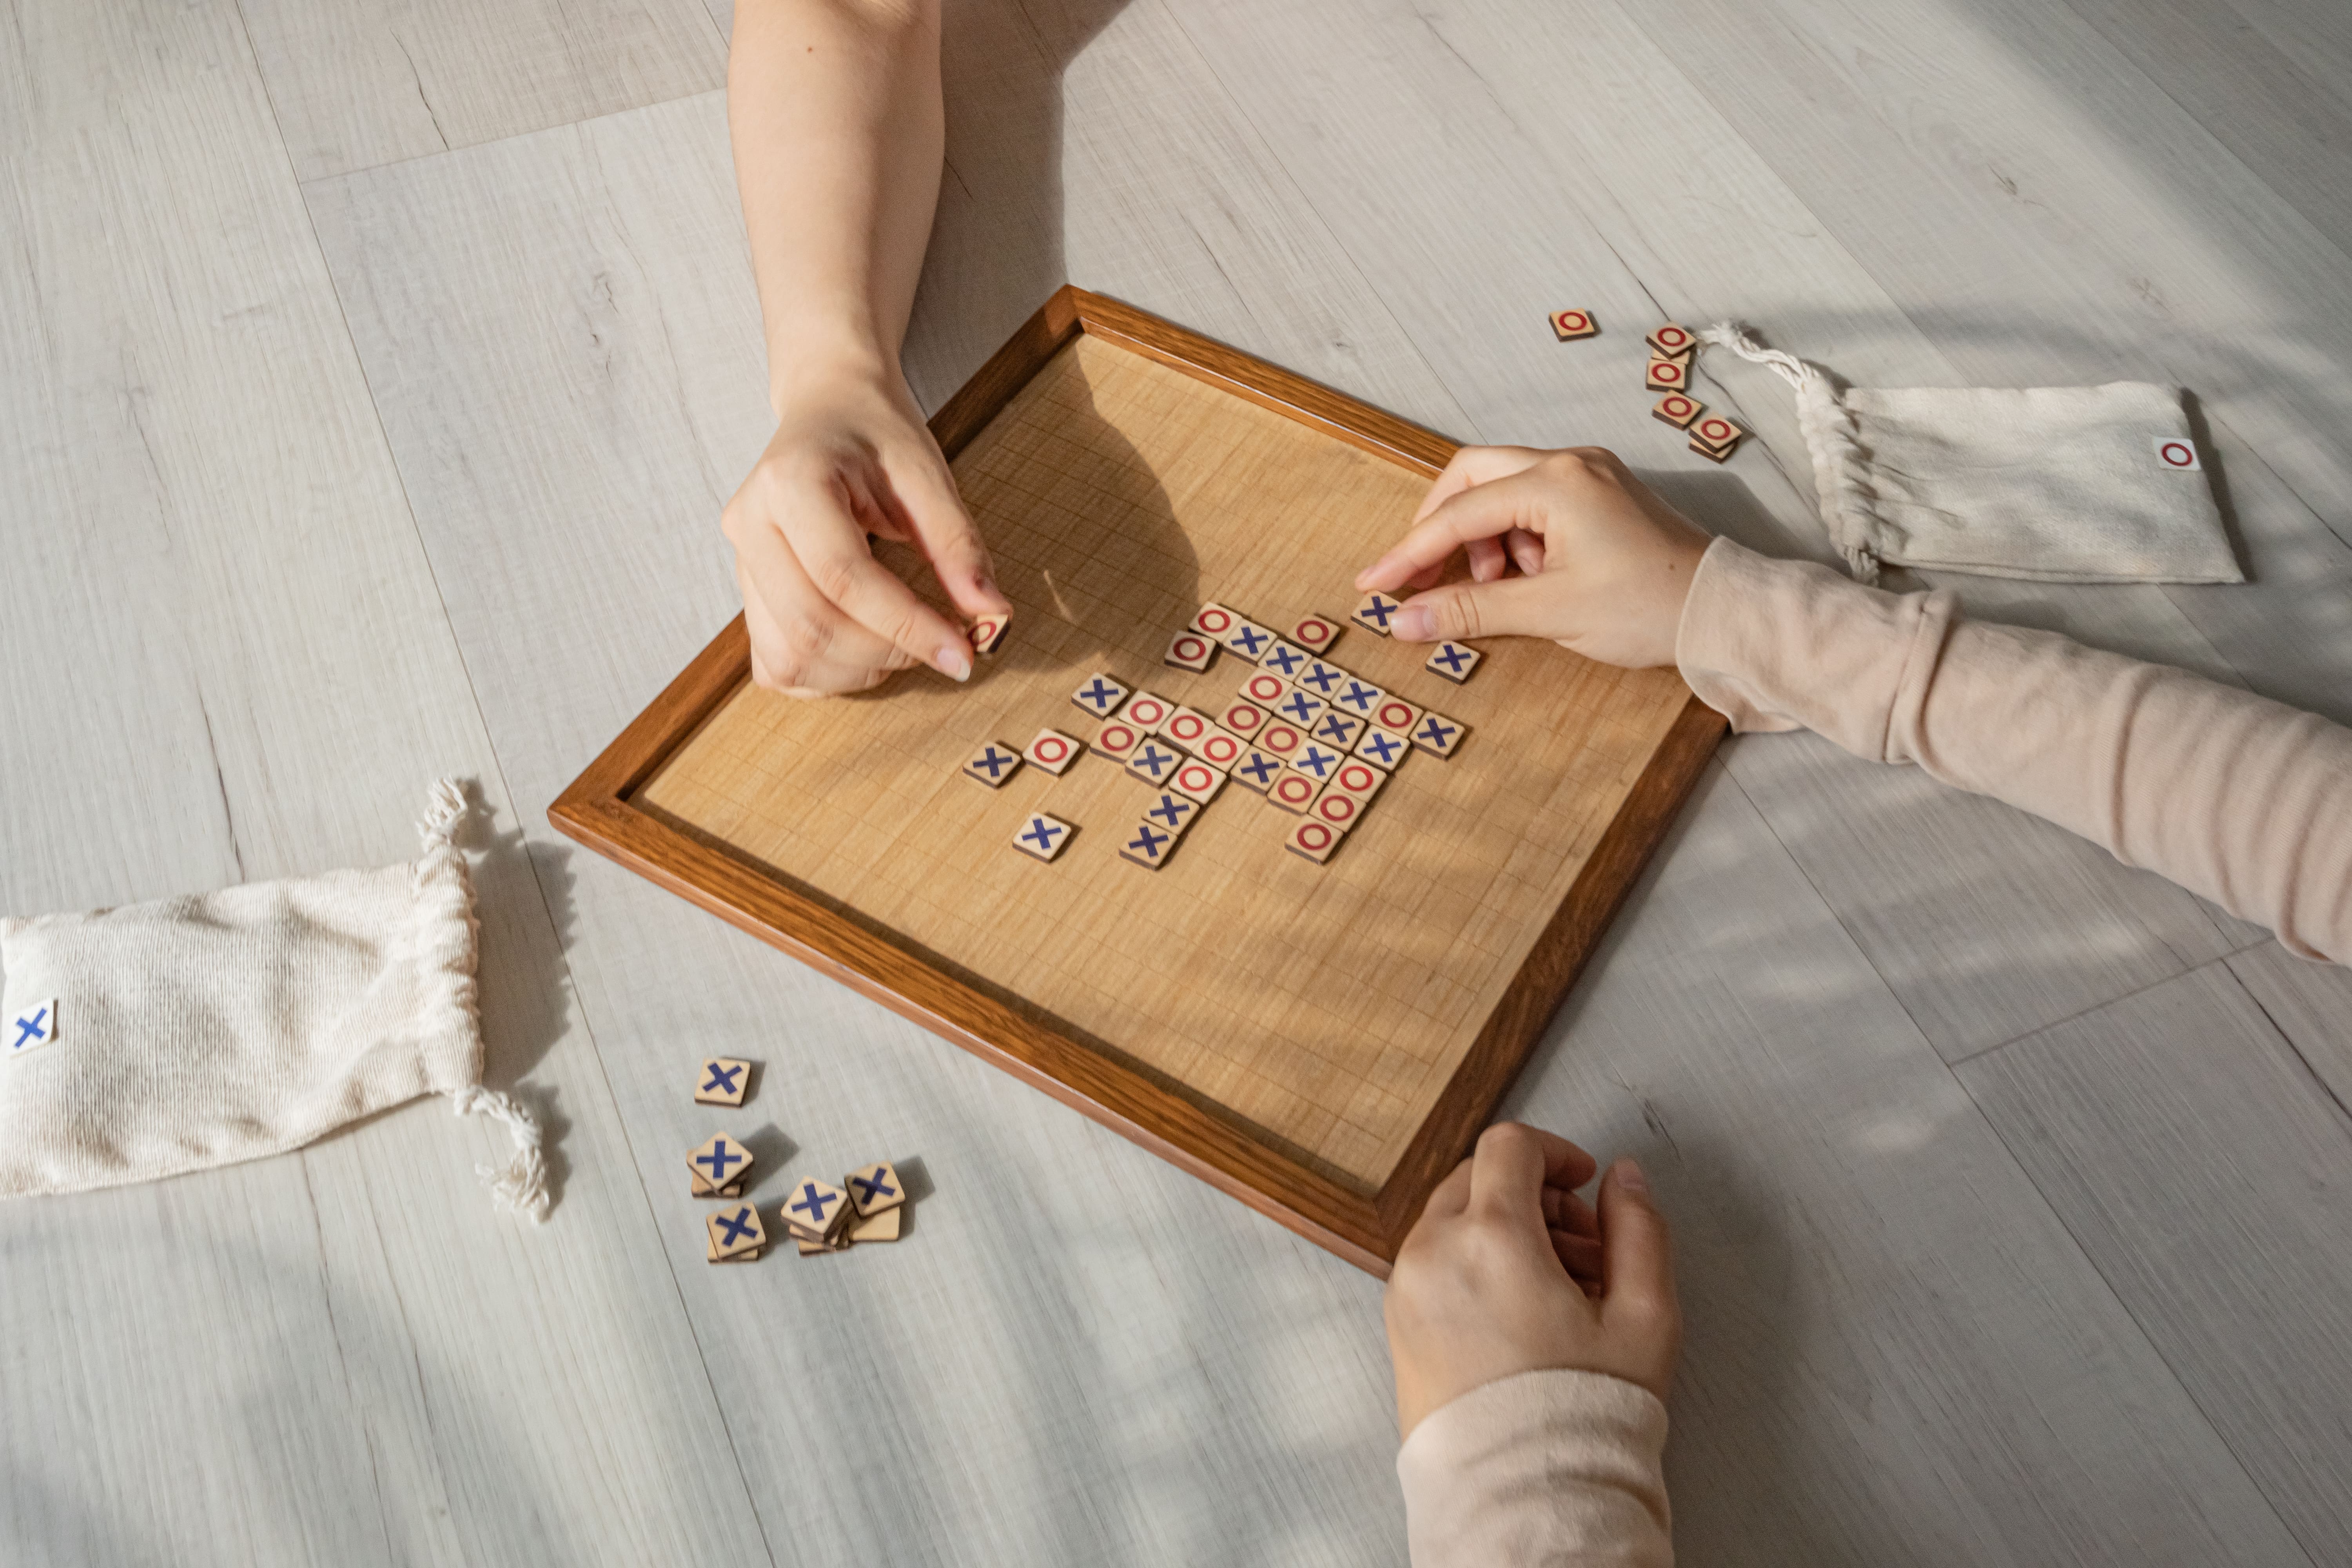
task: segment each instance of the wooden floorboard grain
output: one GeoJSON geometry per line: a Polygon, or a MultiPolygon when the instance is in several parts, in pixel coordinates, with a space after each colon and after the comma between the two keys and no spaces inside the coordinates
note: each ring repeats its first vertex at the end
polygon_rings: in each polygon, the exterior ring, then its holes
{"type": "Polygon", "coordinates": [[[474,1167],[505,1158],[505,1131],[426,1100],[291,1155],[137,1188],[0,1204],[0,1317],[9,1327],[0,1435],[0,1558],[22,1563],[638,1562],[673,1546],[755,1563],[764,1556],[723,1447],[694,1451],[719,1425],[593,1054],[572,1020],[555,921],[524,859],[509,802],[232,5],[23,7],[0,37],[5,179],[0,192],[0,522],[9,652],[0,667],[0,907],[16,914],[85,908],[411,858],[426,786],[441,773],[472,778],[495,819],[469,835],[483,924],[484,1014],[492,1082],[515,1086],[555,1130],[560,1221],[537,1229],[495,1213],[474,1167]]]}
{"type": "Polygon", "coordinates": [[[466,146],[712,89],[724,84],[724,37],[698,0],[505,0],[488,5],[463,0],[237,0],[297,175],[305,181],[466,146]]]}
{"type": "Polygon", "coordinates": [[[2352,1330],[2352,1254],[2345,1247],[2343,1216],[2352,1184],[2352,1123],[2225,964],[2215,963],[1961,1065],[1959,1076],[2074,1235],[2316,1563],[2352,1558],[2352,1366],[2341,1350],[2352,1330]]]}
{"type": "MultiPolygon", "coordinates": [[[[1508,438],[1612,444],[1705,525],[1777,553],[1824,553],[1808,458],[1780,382],[1720,353],[1702,357],[1703,396],[1724,398],[1770,443],[1717,472],[1647,415],[1641,335],[1665,315],[1785,323],[1827,362],[1900,385],[1954,380],[1948,359],[1684,79],[1671,53],[1628,23],[1611,0],[1572,0],[1536,22],[1479,7],[1430,16],[1402,1],[1268,9],[1238,0],[1183,0],[1178,10],[1231,90],[1475,419],[1508,438]],[[1601,338],[1559,345],[1542,326],[1546,302],[1594,309],[1604,326],[1601,338]],[[1377,137],[1385,157],[1367,164],[1354,152],[1377,137]],[[1644,104],[1679,105],[1660,127],[1644,104]],[[1531,180],[1554,196],[1525,201],[1531,180]]],[[[2017,811],[1947,792],[1912,773],[1864,764],[1811,740],[1759,737],[1726,753],[1743,787],[1937,1047],[1956,1058],[2085,1009],[2219,955],[2233,945],[2185,892],[2017,811]]],[[[2160,590],[2014,584],[1944,574],[1978,614],[2066,631],[2099,645],[2236,678],[2160,590]]]]}
{"type": "Polygon", "coordinates": [[[1680,1560],[1696,1563],[2302,1563],[2302,1555],[2117,1301],[1727,776],[1717,774],[1637,893],[1626,921],[1555,1022],[1552,1044],[1505,1109],[1599,1150],[1637,1153],[1673,1221],[1690,1352],[1676,1394],[1668,1461],[1680,1560]]]}

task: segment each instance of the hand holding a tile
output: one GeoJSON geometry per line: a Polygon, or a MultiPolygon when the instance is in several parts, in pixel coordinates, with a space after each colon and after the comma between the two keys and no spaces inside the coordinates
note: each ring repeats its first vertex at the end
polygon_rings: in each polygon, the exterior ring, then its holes
{"type": "Polygon", "coordinates": [[[877,375],[846,373],[796,382],[782,401],[776,435],[723,513],[723,530],[735,550],[756,681],[790,695],[814,696],[867,689],[898,669],[923,663],[960,681],[970,675],[973,649],[967,634],[874,558],[868,536],[910,543],[924,553],[954,610],[971,621],[1011,610],[944,459],[902,386],[877,375]]]}
{"type": "Polygon", "coordinates": [[[1519,1123],[1488,1127],[1473,1154],[1434,1190],[1399,1252],[1382,1300],[1394,1367],[1401,1436],[1408,1436],[1423,1417],[1473,1389],[1522,1373],[1557,1368],[1613,1375],[1665,1398],[1679,1352],[1680,1324],[1667,1232],[1637,1165],[1621,1160],[1601,1184],[1597,1213],[1574,1194],[1598,1168],[1591,1154],[1562,1138],[1519,1123]]]}
{"type": "Polygon", "coordinates": [[[1633,668],[1672,665],[1683,602],[1709,538],[1631,474],[1614,454],[1601,448],[1465,447],[1433,485],[1406,536],[1355,580],[1360,591],[1422,590],[1396,613],[1391,635],[1407,641],[1466,640],[1500,635],[1540,636],[1599,661],[1633,668]],[[1454,554],[1468,552],[1472,581],[1436,585],[1454,554]]]}

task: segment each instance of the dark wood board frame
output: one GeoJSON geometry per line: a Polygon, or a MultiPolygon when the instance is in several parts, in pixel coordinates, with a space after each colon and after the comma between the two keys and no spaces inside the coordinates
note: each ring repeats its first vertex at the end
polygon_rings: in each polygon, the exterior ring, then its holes
{"type": "MultiPolygon", "coordinates": [[[[1010,1006],[882,933],[848,920],[790,879],[727,854],[632,805],[632,796],[750,676],[749,641],[740,615],[551,805],[549,818],[559,830],[1061,1100],[1358,1266],[1382,1278],[1430,1193],[1472,1145],[1701,773],[1727,723],[1695,697],[1685,706],[1383,1186],[1369,1196],[1303,1164],[1161,1080],[1010,1006]]],[[[940,447],[951,459],[1061,348],[1082,332],[1154,360],[1374,454],[1433,478],[1457,447],[1444,437],[1122,303],[1066,285],[929,421],[940,447]]]]}

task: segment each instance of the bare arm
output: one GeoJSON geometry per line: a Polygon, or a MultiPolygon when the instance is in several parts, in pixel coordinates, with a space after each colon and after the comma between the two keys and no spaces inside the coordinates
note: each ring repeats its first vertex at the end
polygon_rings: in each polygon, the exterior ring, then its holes
{"type": "Polygon", "coordinates": [[[961,627],[919,599],[870,555],[866,534],[910,542],[924,551],[954,609],[970,617],[1010,607],[994,584],[986,552],[898,366],[938,192],[943,145],[938,0],[739,0],[730,61],[728,106],[740,194],[764,323],[777,433],[725,513],[751,636],[754,674],[764,685],[803,695],[861,689],[917,661],[961,679],[970,672],[970,649],[961,627]]]}

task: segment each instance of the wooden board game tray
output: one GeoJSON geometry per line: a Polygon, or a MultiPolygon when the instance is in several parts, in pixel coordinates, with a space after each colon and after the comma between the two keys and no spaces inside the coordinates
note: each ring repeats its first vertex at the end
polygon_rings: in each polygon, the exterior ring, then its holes
{"type": "MultiPolygon", "coordinates": [[[[1474,1142],[1717,743],[1725,725],[1669,671],[1617,671],[1528,638],[1496,642],[1461,687],[1423,669],[1428,652],[1349,626],[1328,660],[1468,727],[1456,756],[1410,755],[1325,865],[1284,851],[1295,817],[1229,783],[1157,870],[1125,863],[1116,850],[1152,796],[1091,750],[1058,778],[1031,765],[992,791],[959,772],[985,742],[1021,750],[1045,727],[1091,741],[1098,725],[1069,699],[1095,671],[1191,707],[1221,710],[1252,669],[1230,653],[1200,675],[1162,666],[1169,639],[1208,600],[1281,631],[1308,614],[1346,621],[1353,573],[1399,535],[1453,442],[1118,302],[1065,287],[930,421],[1016,607],[1008,639],[964,687],[917,669],[863,697],[797,702],[755,688],[739,616],[563,794],[549,814],[557,828],[1051,1094],[1349,1260],[1382,1276],[1429,1193],[1474,1142]],[[1076,825],[1066,852],[1047,865],[1013,851],[1012,835],[1032,811],[1076,825]]],[[[884,545],[885,561],[935,604],[943,602],[909,552],[884,545]]]]}

